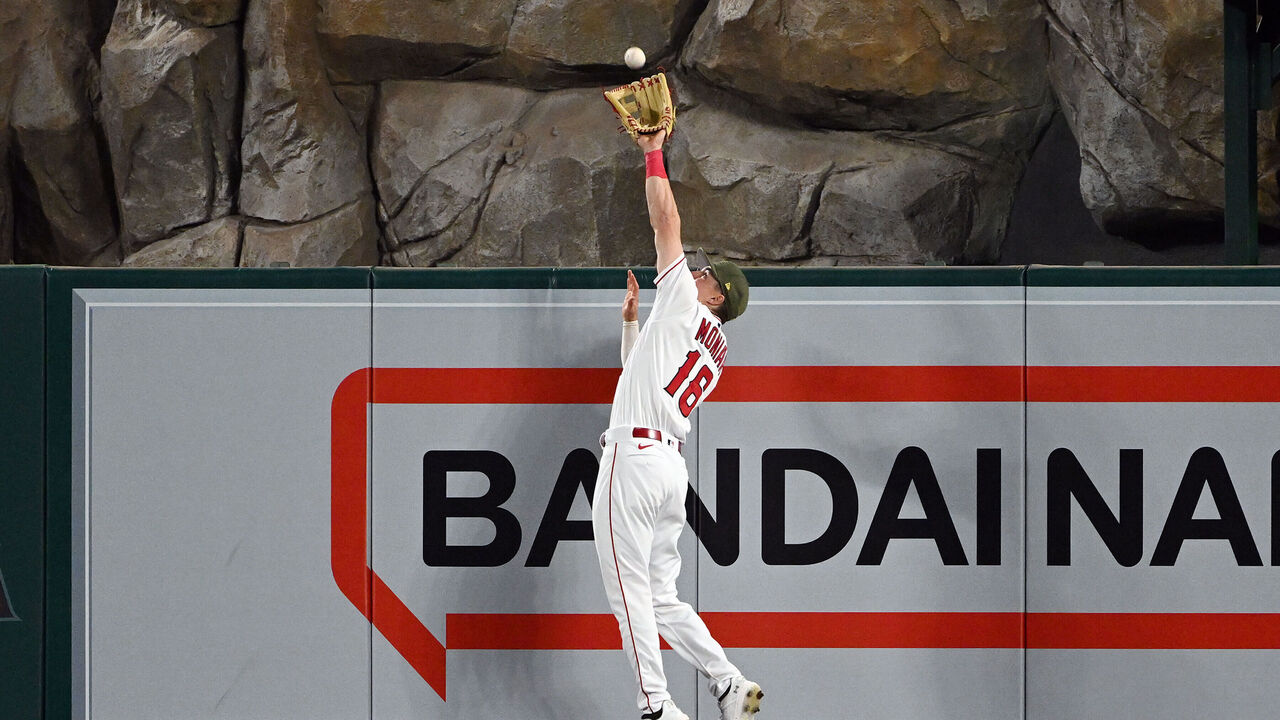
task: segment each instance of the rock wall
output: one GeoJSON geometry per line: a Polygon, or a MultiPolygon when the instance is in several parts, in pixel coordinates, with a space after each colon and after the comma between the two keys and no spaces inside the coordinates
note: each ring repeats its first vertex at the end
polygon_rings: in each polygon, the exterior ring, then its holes
{"type": "MultiPolygon", "coordinates": [[[[1050,77],[1065,116],[1081,148],[1082,167],[1080,179],[1082,198],[1101,228],[1113,234],[1143,237],[1176,232],[1180,226],[1220,223],[1224,201],[1223,65],[1222,4],[1182,0],[1134,0],[1117,4],[1108,0],[1047,0],[1050,47],[1050,77]]],[[[1260,215],[1273,228],[1280,224],[1276,175],[1280,162],[1276,140],[1277,115],[1273,110],[1259,118],[1260,215]]]]}
{"type": "MultiPolygon", "coordinates": [[[[645,263],[651,256],[639,153],[617,127],[599,92],[638,76],[620,65],[624,48],[639,44],[651,58],[646,72],[665,66],[677,96],[680,120],[666,156],[688,243],[753,264],[986,263],[998,260],[1022,171],[1051,117],[1061,111],[1081,149],[1080,193],[1100,229],[1140,239],[1181,225],[1215,223],[1222,215],[1221,4],[1201,0],[616,0],[10,0],[0,5],[0,261],[140,266],[366,265],[612,265],[645,263]]],[[[1280,227],[1276,115],[1264,118],[1261,203],[1265,223],[1280,227]]]]}

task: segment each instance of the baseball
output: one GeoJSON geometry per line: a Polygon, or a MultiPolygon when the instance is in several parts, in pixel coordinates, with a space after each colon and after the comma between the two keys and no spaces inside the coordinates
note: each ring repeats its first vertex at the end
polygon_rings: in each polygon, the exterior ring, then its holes
{"type": "Polygon", "coordinates": [[[646,59],[645,53],[639,48],[633,46],[626,51],[624,57],[624,61],[627,67],[633,70],[637,70],[644,66],[646,59]]]}

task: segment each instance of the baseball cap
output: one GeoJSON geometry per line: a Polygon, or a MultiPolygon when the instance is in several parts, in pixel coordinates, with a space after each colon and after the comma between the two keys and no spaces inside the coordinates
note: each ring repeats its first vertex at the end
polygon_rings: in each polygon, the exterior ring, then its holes
{"type": "Polygon", "coordinates": [[[695,258],[697,269],[709,267],[712,277],[716,279],[725,298],[723,310],[725,322],[735,319],[745,311],[748,303],[749,285],[741,269],[734,263],[728,260],[710,261],[704,249],[698,248],[695,258]]]}

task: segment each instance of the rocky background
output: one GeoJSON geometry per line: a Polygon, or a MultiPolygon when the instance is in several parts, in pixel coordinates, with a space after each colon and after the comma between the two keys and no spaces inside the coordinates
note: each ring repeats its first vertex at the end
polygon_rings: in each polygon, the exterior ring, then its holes
{"type": "MultiPolygon", "coordinates": [[[[1223,188],[1221,3],[1216,0],[346,0],[6,0],[0,4],[0,262],[114,266],[549,265],[637,265],[651,259],[639,153],[617,127],[599,91],[638,76],[620,65],[624,49],[638,44],[673,80],[680,112],[667,158],[688,244],[755,264],[1007,263],[1010,226],[1032,237],[1055,237],[1053,208],[1082,207],[1096,239],[1157,250],[1175,240],[1220,242],[1223,188]],[[1047,170],[1026,172],[1043,137],[1057,140],[1047,170]],[[1028,192],[1022,178],[1038,178],[1039,200],[1014,207],[1028,192]]],[[[1267,227],[1280,227],[1276,114],[1262,117],[1260,209],[1267,227]]]]}

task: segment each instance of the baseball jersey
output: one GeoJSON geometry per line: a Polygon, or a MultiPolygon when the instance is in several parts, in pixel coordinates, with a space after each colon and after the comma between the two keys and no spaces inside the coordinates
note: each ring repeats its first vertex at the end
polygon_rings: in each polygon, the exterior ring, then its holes
{"type": "Polygon", "coordinates": [[[609,427],[631,426],[655,429],[683,440],[687,436],[690,426],[689,417],[698,404],[711,393],[719,379],[727,351],[727,344],[718,319],[698,301],[695,281],[682,257],[659,273],[655,283],[657,290],[652,309],[625,363],[615,391],[609,427]]]}

